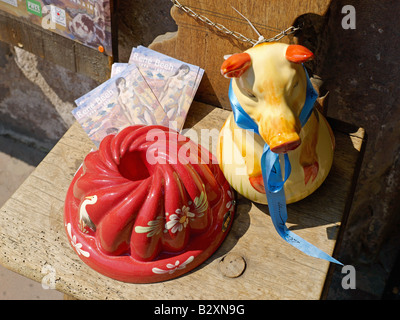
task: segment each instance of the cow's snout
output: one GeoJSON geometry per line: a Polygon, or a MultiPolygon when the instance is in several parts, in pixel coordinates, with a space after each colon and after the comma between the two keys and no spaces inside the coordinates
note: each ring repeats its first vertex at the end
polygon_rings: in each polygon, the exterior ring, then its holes
{"type": "Polygon", "coordinates": [[[299,136],[295,133],[290,137],[286,137],[283,141],[279,137],[273,140],[270,146],[271,151],[275,153],[287,153],[288,151],[295,150],[301,144],[301,140],[299,136]],[[279,140],[275,142],[274,140],[279,140]]]}
{"type": "Polygon", "coordinates": [[[299,135],[300,130],[300,126],[294,118],[291,118],[290,120],[282,118],[283,117],[275,118],[266,117],[261,121],[259,130],[261,136],[264,140],[269,146],[272,152],[277,153],[286,153],[299,147],[301,143],[301,139],[299,135]]]}

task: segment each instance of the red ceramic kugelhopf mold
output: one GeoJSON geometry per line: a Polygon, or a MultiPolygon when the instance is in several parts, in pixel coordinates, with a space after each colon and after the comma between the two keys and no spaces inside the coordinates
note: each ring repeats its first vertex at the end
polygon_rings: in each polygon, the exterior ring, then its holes
{"type": "Polygon", "coordinates": [[[234,205],[233,192],[220,169],[215,158],[210,152],[183,136],[162,126],[132,126],[122,130],[119,134],[106,136],[100,144],[99,150],[91,152],[87,155],[82,166],[76,173],[68,190],[65,205],[65,226],[70,243],[80,258],[89,266],[100,273],[120,281],[136,283],[147,283],[163,281],[177,277],[191,270],[206,260],[221,244],[231,225],[234,213],[234,205]]]}

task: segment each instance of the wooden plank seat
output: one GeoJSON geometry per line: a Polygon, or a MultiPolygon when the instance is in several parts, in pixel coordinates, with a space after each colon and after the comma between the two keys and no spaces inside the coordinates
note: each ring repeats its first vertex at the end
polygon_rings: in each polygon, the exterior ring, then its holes
{"type": "MultiPolygon", "coordinates": [[[[237,211],[232,228],[222,245],[206,262],[186,275],[170,281],[151,284],[133,284],[116,281],[97,273],[82,262],[69,243],[63,224],[63,210],[66,193],[74,174],[93,145],[79,124],[75,123],[0,210],[0,264],[11,270],[41,283],[46,275],[45,270],[52,270],[55,281],[55,289],[78,299],[318,299],[324,296],[333,266],[326,261],[309,257],[283,241],[276,232],[269,216],[267,206],[255,204],[239,196],[237,202],[237,211]]],[[[327,179],[315,193],[303,200],[288,206],[288,227],[302,237],[333,256],[340,245],[343,230],[351,204],[364,144],[364,130],[330,119],[336,139],[336,147],[332,169],[327,179]]],[[[194,101],[185,124],[185,128],[192,128],[199,133],[201,129],[214,129],[214,139],[203,143],[204,147],[216,146],[216,137],[230,111],[194,101]]]]}

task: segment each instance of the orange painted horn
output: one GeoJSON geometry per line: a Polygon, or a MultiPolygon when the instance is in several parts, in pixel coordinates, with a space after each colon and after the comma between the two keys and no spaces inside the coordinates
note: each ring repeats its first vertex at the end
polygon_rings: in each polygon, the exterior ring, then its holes
{"type": "Polygon", "coordinates": [[[224,77],[229,78],[237,78],[241,76],[251,65],[251,58],[249,54],[247,53],[236,53],[238,54],[234,54],[225,60],[221,66],[221,73],[224,77]]]}
{"type": "Polygon", "coordinates": [[[314,55],[313,54],[310,50],[305,47],[301,45],[289,45],[286,51],[286,59],[290,61],[291,62],[299,64],[313,59],[314,55]]]}

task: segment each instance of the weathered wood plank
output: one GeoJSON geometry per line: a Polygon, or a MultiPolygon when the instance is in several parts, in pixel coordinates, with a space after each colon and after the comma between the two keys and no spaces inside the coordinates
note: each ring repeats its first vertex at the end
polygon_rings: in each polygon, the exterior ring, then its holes
{"type": "MultiPolygon", "coordinates": [[[[231,109],[227,96],[229,82],[220,75],[220,65],[222,64],[224,55],[240,52],[252,46],[252,44],[242,42],[191,16],[174,6],[171,13],[178,26],[176,36],[171,38],[170,33],[166,37],[160,36],[151,44],[150,48],[174,57],[180,60],[199,66],[205,70],[204,78],[197,92],[196,100],[216,106],[221,106],[225,109],[231,109]]],[[[245,16],[249,18],[258,31],[267,39],[272,37],[292,25],[298,17],[307,14],[323,16],[329,7],[330,0],[299,1],[295,0],[285,1],[272,0],[268,1],[259,0],[249,1],[234,0],[230,1],[194,0],[181,0],[180,3],[189,7],[197,14],[205,16],[213,22],[224,26],[231,31],[238,32],[251,39],[258,39],[257,35],[248,24],[231,6],[233,6],[245,16]]],[[[287,37],[280,40],[280,42],[290,43],[293,38],[287,37]]]]}
{"type": "MultiPolygon", "coordinates": [[[[113,280],[99,274],[88,267],[81,261],[68,242],[63,223],[63,209],[66,192],[75,172],[93,145],[79,125],[75,123],[43,161],[0,210],[0,265],[40,282],[46,274],[41,272],[47,264],[55,269],[56,289],[78,299],[265,299],[319,299],[324,286],[329,265],[326,261],[308,257],[289,245],[276,234],[266,206],[254,204],[243,198],[238,199],[237,212],[232,229],[223,244],[211,258],[190,273],[171,281],[145,285],[128,284],[113,280]],[[239,268],[245,268],[236,279],[229,277],[221,264],[223,259],[237,261],[239,268]]],[[[337,144],[332,170],[326,181],[313,195],[288,207],[288,226],[300,236],[316,245],[326,252],[332,254],[338,239],[339,230],[348,212],[364,135],[361,130],[336,130],[337,122],[332,122],[337,144]]],[[[198,132],[202,129],[213,129],[216,134],[230,112],[194,101],[185,126],[198,132]]],[[[210,147],[209,141],[203,141],[206,147],[210,147]]]]}

